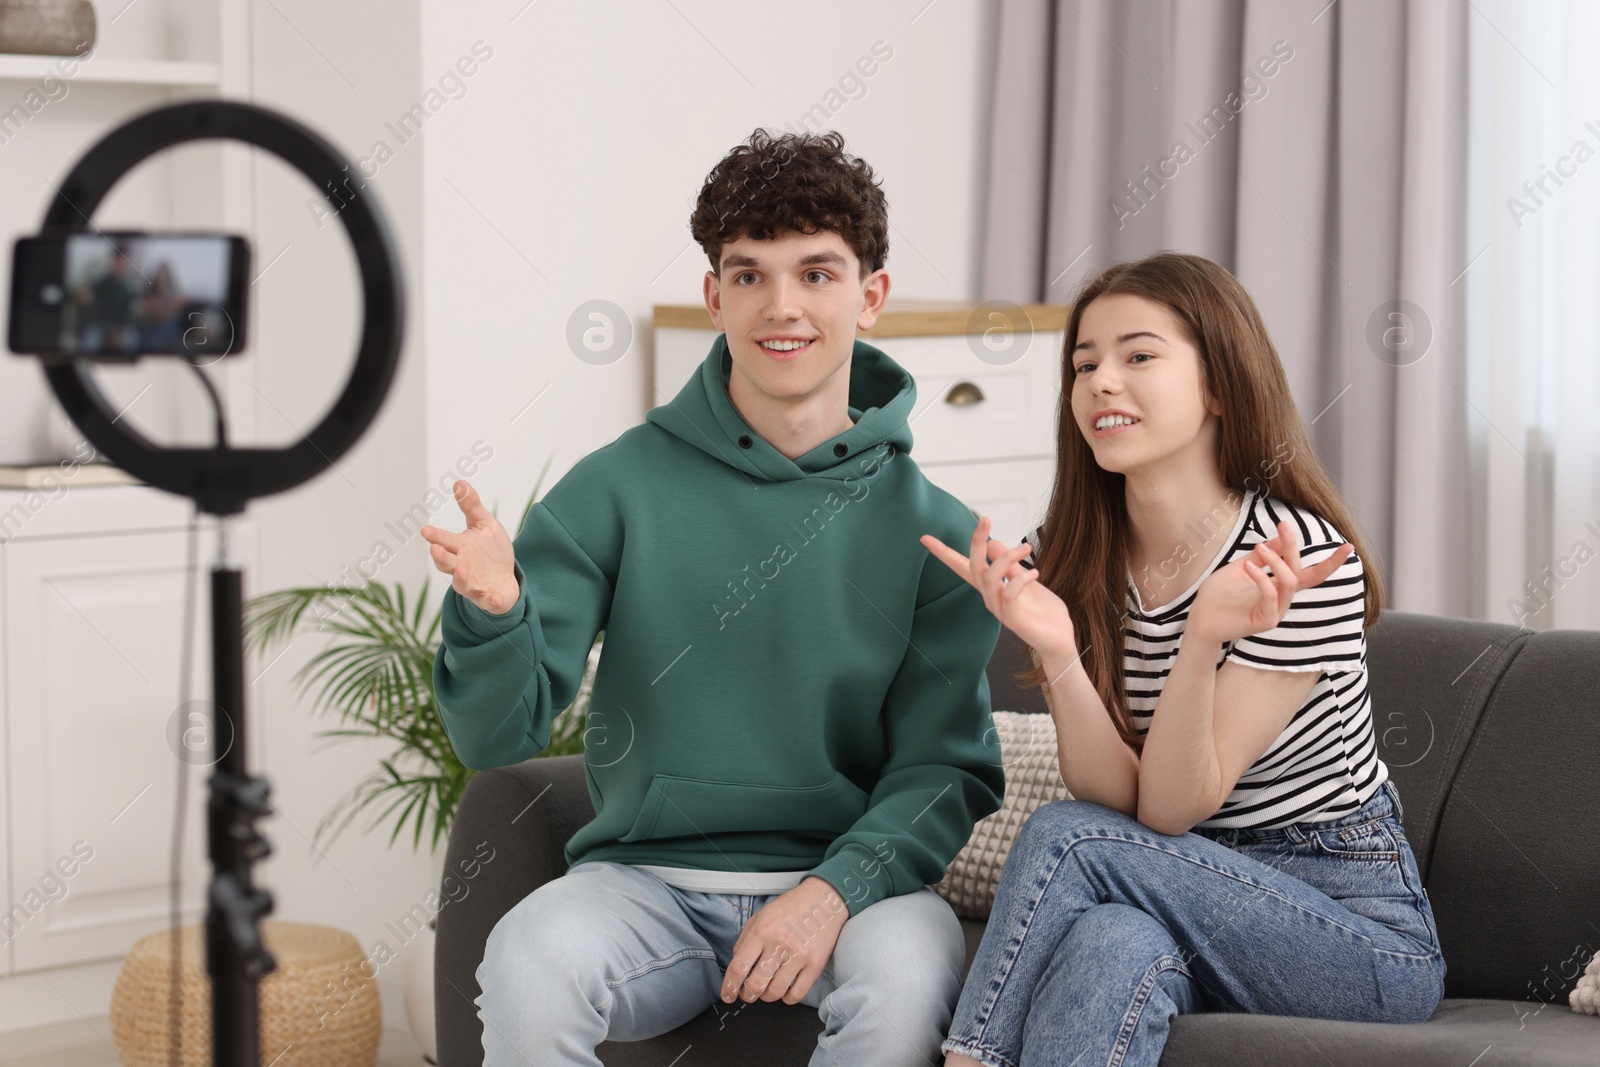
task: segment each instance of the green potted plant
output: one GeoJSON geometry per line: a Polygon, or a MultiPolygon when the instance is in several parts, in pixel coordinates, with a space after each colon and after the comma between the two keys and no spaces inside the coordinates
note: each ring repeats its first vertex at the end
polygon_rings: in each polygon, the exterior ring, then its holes
{"type": "MultiPolygon", "coordinates": [[[[335,638],[297,671],[293,679],[302,698],[314,689],[313,708],[336,711],[344,727],[317,732],[318,737],[388,739],[398,743],[393,753],[379,760],[379,768],[348,791],[318,822],[311,845],[320,854],[362,810],[389,801],[367,826],[369,831],[397,810],[389,843],[411,824],[414,852],[431,821],[430,852],[448,832],[461,796],[475,772],[458,761],[438,714],[433,677],[443,601],[440,597],[426,626],[423,613],[430,601],[431,575],[410,605],[404,587],[371,581],[356,589],[308,586],[284,589],[251,598],[245,606],[244,630],[246,642],[258,656],[307,627],[331,633],[335,638]]],[[[407,971],[407,1000],[412,1029],[433,1063],[435,1059],[432,1008],[432,919],[407,971]]],[[[576,700],[553,720],[550,744],[539,757],[582,753],[588,702],[603,636],[597,634],[576,700]]],[[[548,459],[521,515],[530,511],[549,466],[548,459]]]]}

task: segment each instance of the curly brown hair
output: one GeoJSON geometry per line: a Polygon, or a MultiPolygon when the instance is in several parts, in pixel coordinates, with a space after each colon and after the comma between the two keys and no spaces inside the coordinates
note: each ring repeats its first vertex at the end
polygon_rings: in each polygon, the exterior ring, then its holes
{"type": "Polygon", "coordinates": [[[760,127],[712,168],[699,195],[690,221],[692,235],[705,252],[718,276],[723,245],[742,238],[770,240],[786,231],[799,233],[834,232],[857,254],[859,279],[883,267],[888,249],[886,199],[869,164],[845,152],[843,137],[834,130],[819,134],[785,133],[775,137],[760,127]]]}

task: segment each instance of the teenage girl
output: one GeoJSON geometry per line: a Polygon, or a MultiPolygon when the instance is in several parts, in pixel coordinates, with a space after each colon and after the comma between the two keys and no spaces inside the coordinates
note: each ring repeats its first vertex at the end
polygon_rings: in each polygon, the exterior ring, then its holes
{"type": "Polygon", "coordinates": [[[990,611],[1033,650],[1028,682],[1042,686],[1057,730],[1061,775],[1074,799],[1042,805],[1024,822],[1004,867],[991,914],[943,1047],[949,1065],[1156,1065],[1175,1014],[1211,1011],[1392,1022],[1428,1020],[1442,997],[1445,969],[1432,912],[1400,820],[1400,797],[1376,751],[1363,634],[1382,609],[1382,586],[1338,492],[1316,459],[1258,309],[1231,273],[1201,257],[1168,252],[1106,269],[1073,302],[1064,348],[1056,482],[1046,517],[1032,540],[1014,548],[989,538],[989,519],[980,519],[967,556],[926,535],[923,545],[980,591],[990,611]]]}

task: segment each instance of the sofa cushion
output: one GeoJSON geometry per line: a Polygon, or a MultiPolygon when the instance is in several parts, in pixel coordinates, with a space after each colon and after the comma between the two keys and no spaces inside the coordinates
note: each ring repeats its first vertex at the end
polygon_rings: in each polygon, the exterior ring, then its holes
{"type": "Polygon", "coordinates": [[[984,740],[994,753],[994,760],[1003,765],[1006,784],[1001,808],[976,822],[970,838],[947,868],[946,877],[932,887],[950,903],[957,916],[964,919],[986,919],[990,912],[1002,869],[1017,834],[1026,818],[1046,802],[1071,798],[1060,773],[1056,733],[1052,716],[1012,711],[994,711],[994,732],[984,740]]]}
{"type": "Polygon", "coordinates": [[[1164,1066],[1225,1064],[1232,1067],[1336,1067],[1401,1063],[1409,1067],[1460,1067],[1519,1064],[1542,1067],[1594,1067],[1600,1027],[1590,1018],[1571,1013],[1565,1006],[1530,1004],[1504,1000],[1446,999],[1428,1022],[1417,1024],[1369,1024],[1273,1016],[1203,1013],[1175,1018],[1160,1063],[1164,1066]]]}
{"type": "Polygon", "coordinates": [[[1368,633],[1368,673],[1376,747],[1402,797],[1403,825],[1425,885],[1431,886],[1430,874],[1439,821],[1456,772],[1497,680],[1533,634],[1527,630],[1505,624],[1387,611],[1368,633]]]}
{"type": "Polygon", "coordinates": [[[1018,681],[1017,675],[1033,666],[1029,647],[1009,629],[1002,625],[996,646],[986,666],[986,676],[990,690],[992,708],[1047,714],[1048,709],[1042,689],[1025,685],[1018,681]]]}
{"type": "MultiPolygon", "coordinates": [[[[1556,1004],[1567,1014],[1567,997],[1588,960],[1600,949],[1600,771],[1600,732],[1594,725],[1600,685],[1600,632],[1560,630],[1537,634],[1528,640],[1496,685],[1456,773],[1442,814],[1428,885],[1447,966],[1447,996],[1506,997],[1556,1004]]],[[[1600,1063],[1600,1027],[1591,1026],[1593,1060],[1600,1063]]]]}
{"type": "Polygon", "coordinates": [[[1573,1011],[1594,1015],[1600,1015],[1600,952],[1597,952],[1588,964],[1584,973],[1580,978],[1576,986],[1569,995],[1569,1004],[1573,1011]]]}

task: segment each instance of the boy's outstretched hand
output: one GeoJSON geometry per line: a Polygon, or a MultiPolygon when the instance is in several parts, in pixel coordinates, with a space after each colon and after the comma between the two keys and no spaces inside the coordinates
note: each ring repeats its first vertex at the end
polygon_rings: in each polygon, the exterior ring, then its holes
{"type": "Polygon", "coordinates": [[[456,499],[467,521],[467,528],[460,534],[425,525],[418,531],[430,544],[430,554],[437,569],[451,577],[454,590],[483,610],[493,614],[504,614],[517,602],[520,592],[515,572],[512,542],[502,525],[482,503],[475,489],[462,479],[453,485],[456,499]]]}

